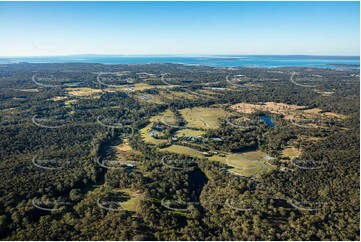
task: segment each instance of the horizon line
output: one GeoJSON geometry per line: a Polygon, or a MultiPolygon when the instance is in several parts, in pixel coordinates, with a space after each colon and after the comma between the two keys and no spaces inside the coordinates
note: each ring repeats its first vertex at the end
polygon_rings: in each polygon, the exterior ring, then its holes
{"type": "Polygon", "coordinates": [[[0,56],[0,58],[38,58],[61,57],[84,56],[103,56],[126,57],[144,57],[148,56],[171,57],[177,56],[184,57],[198,57],[219,56],[223,56],[227,57],[232,56],[236,57],[237,56],[306,56],[333,57],[356,57],[360,58],[360,54],[356,55],[346,55],[326,54],[68,54],[64,55],[27,55],[21,56],[23,55],[5,56],[0,56]]]}

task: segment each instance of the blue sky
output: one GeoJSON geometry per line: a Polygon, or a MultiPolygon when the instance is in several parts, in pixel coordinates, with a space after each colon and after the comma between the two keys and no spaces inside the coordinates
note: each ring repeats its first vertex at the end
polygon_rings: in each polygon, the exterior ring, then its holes
{"type": "Polygon", "coordinates": [[[38,56],[84,54],[124,54],[128,55],[167,54],[199,55],[226,54],[276,54],[283,55],[294,54],[317,55],[360,55],[360,9],[359,2],[0,2],[0,56],[38,56]]]}

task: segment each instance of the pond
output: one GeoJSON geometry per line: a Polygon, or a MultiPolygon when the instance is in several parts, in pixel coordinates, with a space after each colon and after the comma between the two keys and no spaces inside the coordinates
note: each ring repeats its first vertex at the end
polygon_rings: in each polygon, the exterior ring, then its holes
{"type": "Polygon", "coordinates": [[[268,126],[272,127],[275,126],[275,125],[272,118],[271,117],[262,115],[263,116],[260,116],[261,119],[266,122],[268,126]]]}

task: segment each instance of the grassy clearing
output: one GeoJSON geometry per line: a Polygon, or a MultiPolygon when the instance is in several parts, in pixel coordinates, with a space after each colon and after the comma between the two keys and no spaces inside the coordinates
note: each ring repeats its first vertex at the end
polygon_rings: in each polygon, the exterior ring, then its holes
{"type": "Polygon", "coordinates": [[[126,139],[124,139],[123,143],[119,145],[113,147],[118,151],[131,151],[133,150],[129,144],[128,140],[126,139]]]}
{"type": "Polygon", "coordinates": [[[256,175],[262,168],[263,167],[258,168],[260,167],[251,167],[253,168],[244,169],[232,168],[228,169],[229,172],[240,176],[249,177],[256,175]]]}
{"type": "Polygon", "coordinates": [[[107,149],[106,155],[109,159],[114,160],[120,161],[124,161],[125,163],[129,163],[138,165],[139,164],[139,160],[142,155],[143,154],[139,151],[131,149],[133,148],[129,145],[129,141],[125,138],[120,144],[116,143],[108,146],[107,149]]]}
{"type": "Polygon", "coordinates": [[[190,93],[198,98],[201,98],[212,99],[212,97],[214,94],[213,92],[213,95],[209,93],[205,92],[203,91],[205,90],[198,90],[194,91],[190,92],[190,93]]]}
{"type": "Polygon", "coordinates": [[[172,115],[166,115],[162,117],[161,117],[160,121],[163,123],[165,123],[169,125],[176,126],[177,126],[177,120],[175,116],[171,114],[172,115]]]}
{"type": "Polygon", "coordinates": [[[194,137],[201,136],[206,133],[205,132],[205,131],[189,129],[181,129],[183,130],[179,130],[176,132],[176,136],[179,137],[186,136],[190,136],[194,137]]]}
{"type": "Polygon", "coordinates": [[[76,96],[80,97],[87,96],[93,96],[91,95],[102,93],[102,90],[98,89],[96,89],[85,87],[81,87],[79,88],[65,88],[65,89],[68,93],[73,95],[76,96]]]}
{"type": "Polygon", "coordinates": [[[166,98],[171,99],[190,99],[194,100],[199,98],[199,96],[192,94],[188,92],[173,92],[169,93],[163,96],[166,98]]]}
{"type": "Polygon", "coordinates": [[[260,151],[248,151],[250,152],[245,152],[241,154],[243,155],[245,159],[254,160],[260,160],[267,156],[269,156],[265,153],[260,151]]]}
{"type": "Polygon", "coordinates": [[[210,157],[208,157],[206,158],[212,161],[216,161],[221,163],[226,164],[227,156],[227,155],[222,156],[220,155],[214,155],[210,157]]]}
{"type": "Polygon", "coordinates": [[[249,114],[259,112],[259,111],[268,112],[280,115],[284,115],[284,120],[289,120],[295,116],[300,115],[304,116],[306,118],[314,118],[322,116],[328,118],[336,118],[343,119],[347,116],[330,112],[326,112],[322,113],[322,110],[318,108],[306,109],[307,107],[305,106],[291,105],[283,103],[267,102],[266,103],[256,104],[244,103],[240,103],[232,105],[231,108],[238,112],[245,113],[249,114]]]}
{"type": "Polygon", "coordinates": [[[211,108],[195,107],[197,108],[185,109],[179,110],[183,117],[184,117],[188,124],[186,125],[189,127],[203,129],[210,129],[218,128],[219,126],[219,120],[220,118],[225,117],[231,113],[226,112],[223,108],[211,108]]]}
{"type": "Polygon", "coordinates": [[[52,98],[51,99],[51,100],[56,101],[60,101],[68,98],[64,96],[56,96],[52,98]]]}
{"type": "Polygon", "coordinates": [[[71,107],[71,105],[76,103],[79,101],[77,100],[68,100],[64,102],[64,103],[66,107],[71,107]]]}
{"type": "MultiPolygon", "coordinates": [[[[187,92],[171,92],[164,90],[159,90],[159,94],[155,95],[153,94],[141,94],[136,96],[141,100],[146,102],[159,104],[163,104],[167,102],[167,100],[184,99],[191,99],[193,100],[199,98],[198,96],[191,94],[187,92]],[[146,96],[145,98],[143,97],[146,96]]],[[[135,87],[134,90],[141,90],[143,87],[143,90],[154,88],[168,88],[171,86],[163,85],[152,86],[146,83],[147,85],[148,86],[143,86],[135,87]]]]}
{"type": "Polygon", "coordinates": [[[130,84],[126,84],[123,86],[112,87],[110,88],[104,89],[107,91],[142,91],[150,89],[159,88],[168,88],[171,86],[165,85],[152,85],[148,83],[142,82],[140,83],[130,84]]]}
{"type": "Polygon", "coordinates": [[[233,106],[230,107],[239,112],[246,113],[254,113],[258,111],[265,111],[277,114],[283,114],[287,115],[290,112],[304,108],[305,108],[305,106],[291,105],[283,103],[267,102],[266,103],[256,104],[244,103],[240,103],[232,105],[233,106]]]}
{"type": "Polygon", "coordinates": [[[156,145],[164,143],[167,143],[167,140],[161,139],[157,139],[153,137],[152,138],[148,132],[152,127],[153,124],[151,123],[147,125],[147,126],[140,130],[140,133],[144,141],[147,143],[155,144],[156,145]]]}
{"type": "Polygon", "coordinates": [[[140,100],[144,102],[151,103],[159,104],[163,104],[165,103],[161,100],[160,95],[146,94],[139,94],[141,95],[136,95],[136,97],[140,100]]]}
{"type": "Polygon", "coordinates": [[[248,177],[258,175],[269,172],[275,168],[274,166],[270,165],[265,157],[268,157],[265,153],[257,151],[240,153],[230,154],[226,156],[216,155],[209,157],[205,157],[201,152],[188,147],[176,145],[171,146],[160,150],[161,151],[166,151],[178,154],[186,155],[197,158],[207,158],[208,160],[220,162],[229,166],[228,171],[237,175],[248,177]]]}
{"type": "Polygon", "coordinates": [[[229,168],[228,171],[235,174],[248,177],[264,173],[271,171],[274,167],[267,162],[267,154],[259,151],[250,151],[252,152],[236,153],[227,155],[223,157],[219,155],[215,155],[211,157],[208,157],[209,160],[216,161],[220,162],[234,168],[229,168]]]}
{"type": "Polygon", "coordinates": [[[257,160],[251,159],[245,156],[245,154],[232,154],[227,157],[227,159],[226,164],[234,167],[232,170],[237,173],[243,176],[251,176],[257,174],[262,168],[264,164],[264,162],[257,160]]]}
{"type": "MultiPolygon", "coordinates": [[[[186,92],[172,92],[165,90],[159,90],[159,94],[155,95],[147,94],[146,95],[151,97],[153,98],[148,99],[144,100],[141,96],[139,98],[143,99],[144,101],[163,104],[164,103],[168,101],[166,100],[185,99],[192,99],[197,98],[192,95],[186,92]]],[[[154,88],[160,88],[169,87],[171,86],[151,86],[154,88]]]]}
{"type": "Polygon", "coordinates": [[[204,157],[201,152],[191,148],[183,146],[177,145],[172,145],[172,146],[162,149],[159,150],[162,151],[166,151],[178,154],[182,154],[187,155],[193,157],[200,158],[204,157]]]}
{"type": "Polygon", "coordinates": [[[287,157],[291,159],[298,157],[301,153],[302,152],[298,149],[290,146],[282,150],[282,155],[283,157],[287,157]]]}
{"type": "Polygon", "coordinates": [[[196,92],[204,94],[208,96],[216,95],[217,93],[215,91],[209,90],[199,90],[196,92]]]}
{"type": "Polygon", "coordinates": [[[168,116],[166,117],[173,116],[174,116],[173,112],[171,112],[168,108],[167,110],[163,112],[158,115],[154,116],[153,115],[150,119],[151,122],[161,122],[163,117],[164,116],[168,116]]]}
{"type": "Polygon", "coordinates": [[[168,142],[168,140],[162,139],[157,139],[153,137],[152,138],[148,132],[152,127],[154,122],[161,122],[163,116],[173,116],[173,114],[170,110],[166,110],[166,111],[159,114],[150,118],[150,124],[140,130],[140,133],[143,139],[146,143],[148,143],[156,145],[163,144],[168,142]]]}
{"type": "Polygon", "coordinates": [[[117,72],[116,75],[117,76],[121,77],[127,74],[125,73],[127,72],[117,72]]]}
{"type": "Polygon", "coordinates": [[[314,137],[310,136],[300,135],[299,138],[300,139],[309,141],[317,143],[315,142],[317,142],[322,139],[319,137],[314,137]]]}
{"type": "Polygon", "coordinates": [[[226,164],[230,166],[234,166],[235,167],[229,170],[232,172],[238,174],[242,176],[246,176],[248,177],[257,175],[271,171],[271,170],[275,168],[267,162],[267,154],[264,153],[259,151],[253,151],[251,152],[247,152],[229,155],[227,158],[226,164]]]}
{"type": "Polygon", "coordinates": [[[169,110],[165,110],[167,111],[163,112],[158,115],[154,116],[149,119],[150,123],[151,124],[149,124],[140,130],[140,133],[143,139],[146,143],[154,144],[155,145],[164,144],[168,142],[168,140],[164,139],[157,139],[152,137],[148,132],[148,130],[152,129],[154,121],[155,122],[161,122],[164,115],[165,116],[173,116],[173,113],[169,110]]]}
{"type": "Polygon", "coordinates": [[[145,195],[138,190],[128,188],[124,188],[122,189],[114,189],[114,192],[118,192],[127,194],[127,195],[131,198],[126,201],[120,203],[120,206],[124,209],[128,211],[131,211],[139,213],[141,212],[141,208],[140,206],[141,202],[145,195]]]}
{"type": "Polygon", "coordinates": [[[138,91],[140,91],[153,88],[155,87],[147,83],[137,83],[135,84],[134,85],[133,90],[138,91]]]}

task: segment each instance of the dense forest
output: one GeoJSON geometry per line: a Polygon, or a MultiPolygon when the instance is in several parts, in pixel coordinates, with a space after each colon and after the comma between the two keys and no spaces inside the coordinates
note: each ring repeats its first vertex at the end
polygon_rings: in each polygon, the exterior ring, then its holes
{"type": "Polygon", "coordinates": [[[359,69],[277,68],[215,68],[203,66],[189,66],[173,64],[113,65],[71,63],[67,64],[38,64],[21,63],[0,65],[0,239],[5,240],[360,240],[360,136],[359,69]],[[322,123],[312,126],[293,125],[287,115],[265,110],[245,114],[248,120],[259,121],[246,124],[251,128],[243,129],[238,125],[229,125],[229,119],[221,118],[213,128],[192,128],[190,121],[182,118],[182,110],[217,107],[238,117],[232,106],[239,103],[257,105],[268,102],[297,105],[305,110],[317,111],[320,118],[331,113],[322,123]],[[172,146],[181,145],[198,152],[239,153],[256,150],[273,156],[269,163],[273,170],[252,176],[244,176],[230,172],[228,165],[205,156],[182,154],[163,150],[172,146]],[[154,122],[153,131],[161,131],[166,143],[150,144],[144,137],[143,130],[153,122],[151,118],[167,111],[172,112],[177,122],[172,126],[154,122]],[[190,131],[202,133],[197,141],[188,141],[186,136],[175,138],[175,134],[188,124],[190,131]],[[292,145],[293,149],[303,151],[295,158],[284,158],[284,150],[292,145]],[[274,126],[256,119],[263,114],[272,118],[274,126]],[[126,158],[126,164],[109,164],[119,158],[126,158]]]}

